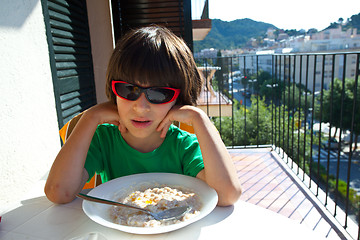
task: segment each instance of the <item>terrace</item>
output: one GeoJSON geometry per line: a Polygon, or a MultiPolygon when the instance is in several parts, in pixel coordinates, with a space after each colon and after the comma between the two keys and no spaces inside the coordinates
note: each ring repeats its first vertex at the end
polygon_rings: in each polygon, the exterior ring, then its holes
{"type": "Polygon", "coordinates": [[[219,97],[224,96],[231,100],[231,114],[221,114],[223,106],[218,105],[218,116],[212,118],[229,150],[238,171],[238,175],[243,187],[242,200],[267,208],[305,225],[329,239],[359,239],[358,219],[359,215],[359,201],[358,190],[356,185],[360,178],[360,173],[358,165],[360,148],[356,148],[356,138],[359,133],[359,115],[357,110],[360,106],[359,89],[359,52],[334,52],[314,54],[247,55],[209,59],[195,59],[204,71],[206,67],[218,69],[212,79],[212,87],[219,97]],[[332,145],[334,140],[336,145],[332,145]]]}
{"type": "MultiPolygon", "coordinates": [[[[206,70],[214,67],[219,68],[212,79],[212,85],[205,89],[215,99],[204,99],[204,103],[219,103],[204,107],[205,111],[215,111],[210,114],[229,149],[238,170],[239,177],[244,189],[242,200],[264,207],[301,223],[331,239],[359,239],[358,217],[359,211],[356,193],[356,182],[359,178],[358,161],[359,149],[355,148],[353,132],[359,133],[359,119],[358,114],[359,104],[359,51],[335,53],[286,55],[256,55],[209,59],[196,59],[206,75],[211,73],[206,70]],[[260,70],[270,73],[266,83],[262,82],[263,75],[260,70]],[[335,148],[331,147],[333,135],[339,143],[335,148]],[[261,101],[262,96],[266,96],[266,111],[261,101]],[[299,83],[304,86],[300,92],[295,86],[299,83]],[[355,79],[353,83],[348,83],[347,79],[355,79]],[[353,84],[352,91],[347,87],[353,84]],[[339,84],[333,80],[340,79],[339,84]]],[[[95,92],[87,90],[89,83],[83,84],[72,80],[89,79],[87,71],[83,71],[83,62],[72,61],[89,46],[72,46],[80,41],[70,41],[71,36],[76,36],[77,26],[88,28],[87,20],[78,24],[79,12],[85,9],[80,3],[73,1],[41,1],[50,14],[45,18],[49,34],[54,32],[53,41],[49,41],[50,49],[56,50],[51,56],[53,81],[56,94],[61,93],[65,95],[56,95],[58,122],[62,124],[94,103],[89,101],[95,99],[95,92]],[[63,58],[55,64],[55,56],[63,58]],[[69,33],[63,35],[63,29],[68,29],[69,33]],[[75,9],[76,14],[66,10],[75,9]]],[[[193,19],[192,31],[188,30],[190,24],[183,16],[189,16],[189,6],[186,1],[182,17],[162,17],[164,11],[152,6],[164,1],[111,1],[113,8],[114,30],[120,29],[117,23],[126,23],[133,27],[143,24],[165,22],[188,40],[190,36],[182,32],[192,33],[194,41],[201,39],[210,31],[211,22],[201,3],[199,19],[193,19]],[[121,3],[122,9],[114,8],[121,3]],[[152,12],[161,11],[161,16],[152,12]]],[[[22,169],[30,169],[39,159],[49,159],[49,153],[39,156],[38,152],[44,153],[58,146],[57,130],[54,138],[44,132],[51,132],[45,122],[52,122],[52,118],[48,117],[42,122],[38,118],[26,125],[17,125],[13,128],[13,122],[17,115],[10,115],[4,120],[12,133],[7,145],[3,148],[6,166],[14,165],[17,170],[16,160],[27,163],[22,169]],[[28,149],[28,141],[19,142],[19,139],[33,139],[32,136],[24,137],[23,133],[30,133],[28,127],[34,121],[42,126],[35,141],[36,152],[26,152],[28,157],[24,158],[21,151],[16,151],[12,147],[28,149]],[[46,138],[46,144],[37,140],[46,138]],[[24,126],[23,131],[19,131],[19,126],[24,126]]],[[[9,27],[23,20],[43,19],[42,12],[25,9],[33,4],[26,4],[18,8],[33,14],[38,14],[42,17],[30,18],[18,17],[23,11],[7,11],[13,15],[6,16],[9,27]]],[[[25,70],[17,73],[25,72],[33,84],[35,93],[47,92],[35,88],[48,78],[50,73],[30,74],[25,70]]],[[[34,38],[34,26],[38,26],[43,33],[43,23],[33,22],[20,27],[31,33],[30,42],[38,43],[40,39],[34,38]]],[[[10,59],[17,59],[9,69],[23,69],[25,58],[19,61],[17,51],[9,55],[10,59]]],[[[24,171],[11,171],[10,182],[20,177],[12,173],[21,173],[21,179],[35,178],[33,170],[29,177],[24,171]]],[[[36,54],[49,51],[47,44],[33,44],[36,54]]],[[[19,103],[13,110],[4,113],[23,112],[29,106],[19,103]]],[[[1,31],[12,37],[7,39],[19,39],[15,28],[10,31],[1,31]]],[[[44,62],[38,59],[40,69],[44,69],[49,60],[47,55],[44,62]]],[[[100,48],[104,53],[104,45],[91,44],[92,49],[100,48]]],[[[180,9],[179,1],[166,1],[180,9]]],[[[19,51],[29,48],[18,41],[19,51]]],[[[93,64],[90,60],[89,67],[92,73],[93,64]]],[[[4,72],[10,76],[22,75],[4,72]]],[[[26,188],[27,184],[21,182],[21,186],[26,188]]],[[[106,35],[98,34],[102,39],[106,35]]],[[[172,9],[168,14],[174,14],[172,9]]]]}

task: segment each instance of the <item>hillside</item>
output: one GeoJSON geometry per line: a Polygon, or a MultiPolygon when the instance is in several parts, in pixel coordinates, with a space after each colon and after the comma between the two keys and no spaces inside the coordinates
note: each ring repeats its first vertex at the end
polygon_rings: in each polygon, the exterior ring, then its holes
{"type": "Polygon", "coordinates": [[[268,28],[272,28],[277,29],[274,25],[266,23],[260,22],[255,21],[250,19],[240,19],[228,22],[217,19],[212,19],[212,28],[208,35],[201,41],[194,41],[194,51],[198,52],[202,49],[208,48],[225,49],[231,49],[238,48],[246,43],[252,37],[256,38],[260,36],[264,36],[268,28]]]}
{"type": "MultiPolygon", "coordinates": [[[[233,49],[243,47],[246,42],[252,38],[264,37],[266,32],[268,28],[273,28],[279,30],[281,30],[271,24],[262,22],[258,22],[247,18],[245,19],[240,19],[228,22],[217,19],[212,19],[212,28],[208,35],[201,41],[194,41],[194,52],[200,52],[200,50],[208,48],[225,49],[233,49]]],[[[360,13],[351,16],[343,25],[343,19],[339,18],[338,22],[329,23],[329,27],[325,29],[332,28],[337,28],[339,24],[342,24],[344,30],[351,28],[357,28],[360,33],[360,13]]],[[[295,30],[282,30],[290,36],[298,35],[299,34],[304,34],[295,30]]],[[[317,29],[312,29],[308,30],[317,32],[317,29]]]]}

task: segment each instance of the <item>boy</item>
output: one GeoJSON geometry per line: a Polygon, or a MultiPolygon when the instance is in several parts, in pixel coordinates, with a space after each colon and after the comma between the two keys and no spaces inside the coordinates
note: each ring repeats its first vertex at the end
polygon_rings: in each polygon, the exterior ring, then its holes
{"type": "Polygon", "coordinates": [[[151,26],[132,31],[122,38],[118,43],[110,59],[107,74],[106,91],[109,101],[95,106],[85,111],[56,158],[50,171],[45,188],[45,193],[50,200],[56,203],[66,203],[72,201],[81,190],[88,179],[96,172],[100,174],[103,182],[119,177],[137,173],[152,172],[164,172],[179,173],[199,178],[217,191],[219,198],[218,205],[223,206],[230,205],[237,201],[241,193],[241,187],[230,156],[216,129],[204,112],[194,106],[199,95],[202,85],[202,81],[191,52],[184,42],[166,28],[151,26]],[[183,131],[172,125],[173,120],[193,126],[195,135],[183,131]]]}

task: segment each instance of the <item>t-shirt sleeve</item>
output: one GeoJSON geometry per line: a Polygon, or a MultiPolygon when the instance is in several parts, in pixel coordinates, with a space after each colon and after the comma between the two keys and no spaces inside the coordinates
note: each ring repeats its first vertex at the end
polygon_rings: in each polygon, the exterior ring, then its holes
{"type": "Polygon", "coordinates": [[[92,139],[87,155],[86,161],[84,166],[87,171],[89,175],[89,176],[88,183],[96,172],[100,172],[102,168],[102,157],[101,144],[99,136],[99,126],[92,139]]]}
{"type": "Polygon", "coordinates": [[[204,167],[203,159],[201,151],[196,135],[192,134],[184,138],[182,142],[184,151],[182,159],[183,169],[185,175],[190,175],[188,176],[196,177],[196,176],[204,167]]]}

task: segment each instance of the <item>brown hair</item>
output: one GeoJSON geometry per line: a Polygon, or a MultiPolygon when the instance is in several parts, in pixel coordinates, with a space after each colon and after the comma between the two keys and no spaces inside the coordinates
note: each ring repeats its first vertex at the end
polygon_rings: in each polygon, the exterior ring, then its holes
{"type": "Polygon", "coordinates": [[[150,26],[131,31],[118,41],[109,62],[106,77],[106,95],[110,101],[116,104],[116,96],[112,91],[111,84],[112,80],[122,80],[130,83],[147,85],[152,86],[166,86],[180,89],[181,91],[176,104],[183,105],[195,105],[201,89],[202,83],[202,78],[196,66],[192,53],[183,40],[178,37],[169,30],[163,27],[155,26],[150,26]]]}

